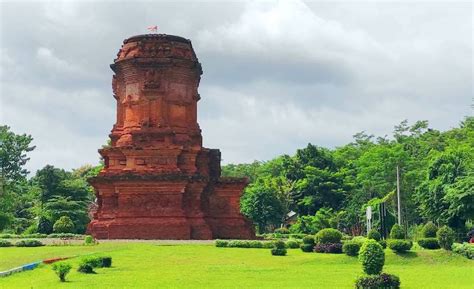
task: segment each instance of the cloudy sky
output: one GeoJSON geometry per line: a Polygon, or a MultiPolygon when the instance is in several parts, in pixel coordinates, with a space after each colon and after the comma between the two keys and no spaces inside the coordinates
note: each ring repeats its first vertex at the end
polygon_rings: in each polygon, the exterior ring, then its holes
{"type": "Polygon", "coordinates": [[[429,120],[432,127],[443,130],[456,126],[467,115],[472,115],[473,81],[473,65],[472,4],[468,2],[314,2],[290,1],[253,3],[249,2],[96,2],[12,2],[1,1],[0,6],[0,124],[8,124],[15,132],[32,134],[36,147],[28,167],[32,171],[49,164],[68,169],[98,162],[97,149],[105,142],[115,120],[114,101],[111,90],[112,72],[109,68],[124,38],[146,32],[146,26],[158,24],[160,33],[175,34],[191,39],[204,71],[200,88],[199,119],[206,147],[220,148],[225,163],[267,160],[284,153],[292,154],[309,142],[326,147],[335,147],[351,141],[352,135],[363,130],[376,135],[390,134],[394,125],[407,118],[410,122],[424,119],[429,120]]]}

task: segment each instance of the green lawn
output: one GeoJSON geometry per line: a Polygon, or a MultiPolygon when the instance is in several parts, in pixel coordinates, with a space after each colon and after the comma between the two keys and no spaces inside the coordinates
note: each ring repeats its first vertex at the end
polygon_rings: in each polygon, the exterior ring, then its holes
{"type": "MultiPolygon", "coordinates": [[[[104,252],[113,257],[113,268],[97,270],[98,274],[87,275],[76,272],[78,257],[69,261],[76,267],[68,276],[69,283],[60,283],[48,264],[32,271],[24,272],[0,279],[0,289],[32,288],[183,288],[353,288],[353,282],[361,272],[361,267],[356,258],[343,255],[304,253],[297,249],[291,249],[286,257],[272,257],[269,249],[216,248],[210,245],[180,245],[170,246],[147,243],[105,243],[95,246],[78,246],[27,248],[0,248],[0,270],[13,267],[43,258],[47,258],[104,252]]],[[[401,279],[402,287],[415,289],[434,288],[472,289],[474,282],[474,261],[441,250],[429,251],[417,251],[405,256],[398,256],[386,249],[386,263],[384,271],[398,275],[401,279]]]]}

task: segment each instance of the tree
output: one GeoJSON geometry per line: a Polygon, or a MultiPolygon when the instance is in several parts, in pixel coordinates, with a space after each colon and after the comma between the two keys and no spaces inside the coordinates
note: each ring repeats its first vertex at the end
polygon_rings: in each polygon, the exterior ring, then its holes
{"type": "Polygon", "coordinates": [[[281,222],[285,213],[283,210],[283,206],[278,198],[275,188],[272,186],[269,178],[258,178],[256,183],[252,184],[246,189],[241,201],[241,212],[257,224],[258,232],[261,233],[265,232],[268,225],[278,226],[281,222]]]}

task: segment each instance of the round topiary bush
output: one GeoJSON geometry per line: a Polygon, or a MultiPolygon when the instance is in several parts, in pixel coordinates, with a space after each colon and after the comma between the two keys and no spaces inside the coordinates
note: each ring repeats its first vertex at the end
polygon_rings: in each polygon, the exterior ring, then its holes
{"type": "Polygon", "coordinates": [[[436,225],[432,222],[431,221],[427,223],[426,223],[423,228],[422,230],[422,234],[424,238],[435,238],[438,229],[436,225]]]}
{"type": "Polygon", "coordinates": [[[343,243],[342,249],[345,254],[349,256],[357,256],[361,247],[361,245],[359,242],[351,241],[347,241],[343,243]]]}
{"type": "Polygon", "coordinates": [[[287,253],[285,242],[279,240],[273,243],[274,246],[271,251],[271,254],[275,256],[285,256],[287,253]]]}
{"type": "Polygon", "coordinates": [[[286,247],[291,249],[295,249],[300,248],[300,242],[296,241],[298,240],[291,239],[287,241],[286,242],[286,247]]]}
{"type": "Polygon", "coordinates": [[[378,242],[382,247],[384,250],[387,246],[387,244],[386,240],[379,240],[378,242]]]}
{"type": "Polygon", "coordinates": [[[304,244],[308,244],[313,245],[315,244],[315,239],[314,237],[310,235],[305,235],[307,236],[304,236],[302,240],[304,244]]]}
{"type": "Polygon", "coordinates": [[[397,224],[393,225],[390,232],[390,238],[393,239],[404,239],[405,237],[405,235],[403,230],[401,226],[397,224]]]}
{"type": "Polygon", "coordinates": [[[417,242],[422,248],[427,249],[439,249],[440,247],[437,238],[422,238],[424,239],[419,239],[417,242]]]}
{"type": "Polygon", "coordinates": [[[67,216],[62,216],[54,223],[53,227],[53,231],[56,233],[73,233],[75,228],[74,224],[71,219],[67,216]]]}
{"type": "Polygon", "coordinates": [[[362,264],[363,269],[366,274],[372,275],[381,273],[383,268],[385,259],[385,255],[381,245],[377,241],[369,239],[364,243],[360,249],[359,254],[359,260],[362,264]]]}
{"type": "Polygon", "coordinates": [[[315,242],[318,244],[341,243],[342,234],[339,230],[331,228],[327,228],[319,231],[315,236],[315,242]]]}
{"type": "Polygon", "coordinates": [[[388,247],[395,252],[399,253],[403,253],[410,250],[411,249],[413,245],[412,241],[408,240],[392,239],[388,241],[388,247]]]}
{"type": "Polygon", "coordinates": [[[381,239],[381,234],[375,229],[371,229],[368,234],[367,238],[369,239],[373,239],[377,241],[380,241],[381,239]]]}
{"type": "Polygon", "coordinates": [[[454,241],[455,236],[454,232],[451,228],[447,226],[443,226],[438,230],[436,235],[439,243],[440,247],[446,250],[451,250],[452,245],[454,241]]]}

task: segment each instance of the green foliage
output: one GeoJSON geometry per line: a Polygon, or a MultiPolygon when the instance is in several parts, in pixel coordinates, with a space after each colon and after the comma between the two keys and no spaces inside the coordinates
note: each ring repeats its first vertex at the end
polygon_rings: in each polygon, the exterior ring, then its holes
{"type": "Polygon", "coordinates": [[[405,238],[405,234],[401,226],[397,224],[393,225],[390,232],[390,238],[393,239],[403,239],[405,238]]]}
{"type": "Polygon", "coordinates": [[[215,246],[218,247],[227,247],[229,242],[230,241],[224,240],[215,240],[215,246]]]}
{"type": "Polygon", "coordinates": [[[399,253],[403,253],[408,251],[412,248],[413,244],[412,241],[408,240],[396,239],[391,239],[390,241],[389,239],[387,244],[390,249],[395,252],[399,253]]]}
{"type": "Polygon", "coordinates": [[[369,239],[364,243],[360,249],[359,254],[359,260],[362,264],[363,270],[366,274],[370,275],[379,274],[381,273],[384,265],[385,259],[385,254],[380,244],[378,244],[375,240],[369,239]]]}
{"type": "Polygon", "coordinates": [[[4,230],[10,223],[11,221],[10,216],[8,216],[8,215],[4,213],[0,213],[0,231],[4,230]]]}
{"type": "Polygon", "coordinates": [[[53,232],[53,224],[50,219],[44,216],[40,216],[38,222],[37,230],[39,232],[37,233],[50,234],[53,232]]]}
{"type": "Polygon", "coordinates": [[[299,216],[296,223],[291,226],[290,231],[295,232],[309,234],[314,234],[323,229],[331,227],[331,220],[335,220],[336,216],[331,208],[321,208],[316,212],[314,216],[306,215],[308,216],[299,216]]]}
{"type": "Polygon", "coordinates": [[[358,289],[400,289],[400,280],[398,276],[385,273],[383,273],[379,275],[373,275],[363,276],[359,277],[356,281],[355,288],[358,289]]]}
{"type": "Polygon", "coordinates": [[[474,244],[466,243],[458,244],[460,243],[454,243],[452,246],[452,251],[457,254],[461,255],[469,259],[474,259],[474,244]]]}
{"type": "Polygon", "coordinates": [[[17,242],[15,245],[17,247],[37,247],[44,246],[44,245],[41,241],[32,239],[25,239],[27,240],[22,240],[17,242]]]}
{"type": "Polygon", "coordinates": [[[347,241],[343,243],[342,249],[345,254],[349,256],[357,256],[361,247],[361,245],[359,242],[351,241],[347,241]]]}
{"type": "Polygon", "coordinates": [[[287,253],[286,246],[285,242],[284,242],[280,240],[273,242],[273,247],[271,250],[271,254],[275,256],[285,256],[287,253]]]}
{"type": "Polygon", "coordinates": [[[298,240],[293,240],[291,239],[287,241],[286,242],[286,247],[290,249],[295,249],[300,248],[301,242],[296,241],[298,240]]]}
{"type": "Polygon", "coordinates": [[[381,248],[385,249],[387,246],[387,241],[385,240],[381,240],[377,242],[383,247],[381,248]]]}
{"type": "Polygon", "coordinates": [[[0,247],[10,247],[14,245],[10,242],[11,241],[6,240],[0,239],[0,247]]]}
{"type": "Polygon", "coordinates": [[[282,228],[278,228],[274,230],[274,233],[281,234],[288,234],[290,233],[288,229],[284,227],[280,227],[282,228]]]}
{"type": "Polygon", "coordinates": [[[74,231],[74,224],[71,219],[67,216],[62,216],[54,223],[53,227],[53,231],[56,233],[73,233],[74,231]]]}
{"type": "Polygon", "coordinates": [[[88,235],[86,236],[85,236],[84,240],[84,244],[87,245],[94,245],[96,242],[94,238],[95,237],[93,237],[89,235],[88,235]]]}
{"type": "Polygon", "coordinates": [[[440,247],[437,238],[422,238],[424,239],[419,239],[417,242],[422,248],[427,249],[439,249],[440,247]]]}
{"type": "Polygon", "coordinates": [[[101,258],[100,256],[102,263],[101,267],[106,268],[108,268],[112,266],[112,257],[108,256],[102,256],[101,258]]]}
{"type": "Polygon", "coordinates": [[[314,251],[318,253],[328,253],[337,254],[342,253],[342,244],[340,243],[317,243],[314,247],[314,251]]]}
{"type": "Polygon", "coordinates": [[[303,252],[313,252],[314,250],[315,244],[309,244],[303,243],[300,247],[303,252]]]}
{"type": "Polygon", "coordinates": [[[87,274],[95,274],[94,268],[91,264],[83,262],[81,262],[78,267],[78,272],[79,272],[87,274]]]}
{"type": "Polygon", "coordinates": [[[446,250],[451,250],[452,245],[454,241],[455,235],[454,231],[449,227],[448,226],[444,226],[440,228],[439,228],[436,235],[439,243],[440,247],[446,250]]]}
{"type": "Polygon", "coordinates": [[[308,236],[303,237],[302,241],[304,244],[308,244],[313,245],[315,244],[315,237],[310,235],[306,235],[308,236]]]}
{"type": "Polygon", "coordinates": [[[57,263],[54,263],[52,267],[52,268],[54,271],[58,276],[61,282],[65,282],[66,281],[66,277],[69,273],[72,268],[72,266],[68,263],[61,262],[57,263]]]}
{"type": "Polygon", "coordinates": [[[381,234],[377,231],[379,230],[373,229],[371,229],[368,234],[367,238],[369,239],[373,239],[377,241],[380,241],[381,239],[381,234]]]}
{"type": "Polygon", "coordinates": [[[438,229],[436,225],[432,222],[431,221],[427,223],[426,223],[423,228],[422,230],[422,234],[424,238],[434,238],[436,237],[436,233],[438,229]]]}
{"type": "Polygon", "coordinates": [[[341,243],[342,233],[336,229],[331,228],[327,228],[320,231],[315,235],[315,242],[318,244],[341,243]]]}

